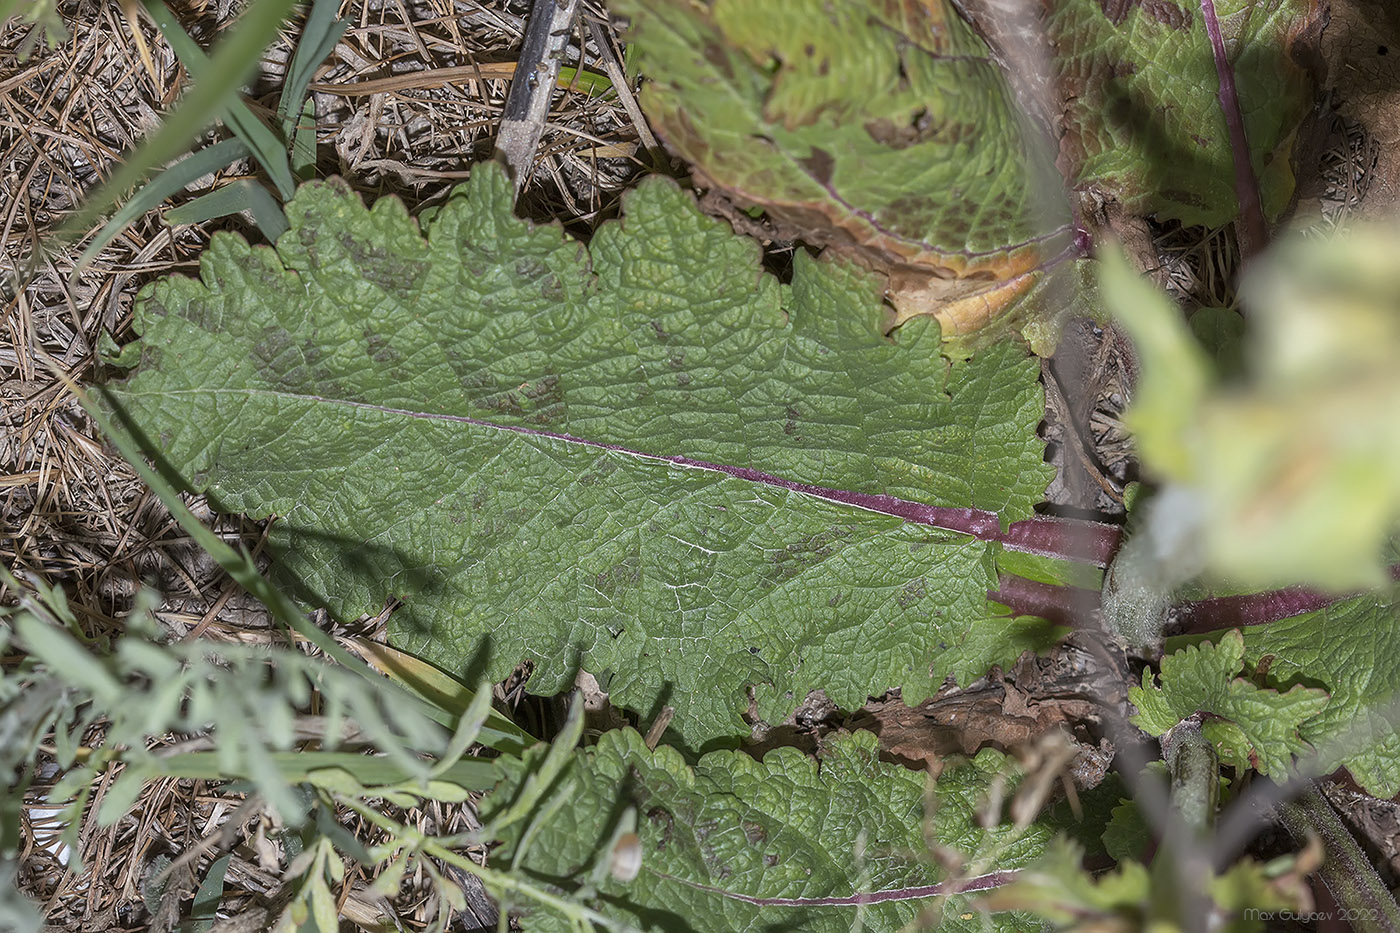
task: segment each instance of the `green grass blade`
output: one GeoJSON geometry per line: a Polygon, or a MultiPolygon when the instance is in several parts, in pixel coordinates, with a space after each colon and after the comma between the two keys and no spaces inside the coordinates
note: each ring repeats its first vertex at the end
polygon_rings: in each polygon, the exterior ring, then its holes
{"type": "Polygon", "coordinates": [[[225,876],[233,854],[229,852],[211,864],[196,893],[189,916],[191,933],[203,933],[211,927],[216,917],[216,911],[223,897],[225,876]]]}
{"type": "Polygon", "coordinates": [[[191,224],[246,211],[250,212],[254,221],[269,242],[274,243],[289,227],[286,217],[276,199],[261,185],[250,179],[243,179],[221,187],[168,212],[165,217],[171,224],[191,224]]]}
{"type": "Polygon", "coordinates": [[[78,266],[85,266],[135,219],[202,176],[212,173],[248,155],[250,151],[245,143],[238,139],[227,139],[192,153],[176,162],[136,192],[102,228],[79,258],[78,266]]]}
{"type": "Polygon", "coordinates": [[[314,101],[307,100],[302,108],[301,116],[292,131],[292,141],[291,160],[294,173],[299,180],[306,181],[314,177],[317,158],[316,149],[316,122],[314,101]]]}
{"type": "Polygon", "coordinates": [[[446,771],[462,757],[472,745],[476,743],[482,727],[491,710],[491,684],[484,681],[478,686],[472,704],[460,720],[440,763],[430,772],[433,776],[446,771]]]}
{"type": "MultiPolygon", "coordinates": [[[[234,133],[248,145],[254,157],[269,175],[284,201],[291,197],[296,185],[287,157],[286,144],[235,94],[222,104],[220,115],[234,133]]],[[[149,0],[146,7],[175,53],[198,84],[208,81],[227,82],[236,89],[242,85],[245,76],[234,81],[235,75],[216,57],[212,60],[187,34],[167,6],[159,0],[149,0]]],[[[248,8],[242,20],[248,19],[275,5],[291,7],[287,0],[260,0],[248,8]]],[[[272,26],[272,34],[287,14],[285,9],[272,26]]],[[[253,59],[254,65],[271,39],[271,34],[253,59]]]]}
{"type": "MultiPolygon", "coordinates": [[[[478,700],[477,695],[460,680],[427,661],[384,644],[357,638],[356,648],[374,668],[430,702],[434,706],[450,713],[455,717],[469,717],[469,711],[478,700]]],[[[536,739],[497,710],[489,708],[478,738],[481,743],[504,753],[518,755],[536,743],[536,739]]]]}
{"type": "Polygon", "coordinates": [[[290,63],[279,104],[278,114],[286,131],[290,134],[289,122],[293,114],[300,113],[317,66],[328,57],[350,26],[349,22],[335,18],[339,4],[338,0],[315,0],[290,63]]]}
{"type": "Polygon", "coordinates": [[[248,77],[293,5],[294,0],[258,0],[243,16],[209,61],[208,76],[195,80],[195,85],[157,131],[145,140],[92,196],[84,209],[76,214],[63,232],[72,235],[85,229],[126,191],[138,185],[155,167],[174,160],[212,118],[237,101],[238,89],[248,77]]]}
{"type": "Polygon", "coordinates": [[[562,88],[570,88],[584,93],[591,97],[597,97],[613,89],[613,83],[607,76],[594,71],[565,66],[561,66],[557,82],[558,86],[562,88]]]}
{"type": "MultiPolygon", "coordinates": [[[[282,780],[291,785],[307,781],[312,772],[329,768],[344,770],[365,787],[393,786],[420,779],[421,773],[413,773],[388,758],[368,756],[350,752],[300,751],[273,752],[267,757],[282,780]]],[[[215,751],[181,753],[158,760],[159,775],[183,779],[217,781],[229,779],[229,771],[215,751]]],[[[469,789],[487,790],[500,781],[500,775],[493,759],[463,758],[441,773],[434,776],[435,780],[450,782],[469,789]]]]}

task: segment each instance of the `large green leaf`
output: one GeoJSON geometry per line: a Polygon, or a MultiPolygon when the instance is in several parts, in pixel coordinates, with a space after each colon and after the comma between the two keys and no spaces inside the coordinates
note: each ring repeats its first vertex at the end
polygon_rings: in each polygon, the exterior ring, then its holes
{"type": "MultiPolygon", "coordinates": [[[[1225,118],[1217,99],[1218,77],[1202,16],[1196,0],[1040,0],[1048,10],[1044,25],[1054,51],[1051,61],[1065,110],[1060,120],[1062,163],[1076,187],[1098,190],[1134,211],[1194,224],[1223,225],[1237,216],[1233,163],[1225,118]]],[[[1305,0],[1214,0],[1266,213],[1274,218],[1287,206],[1293,191],[1291,152],[1297,129],[1312,103],[1309,75],[1294,57],[1293,49],[1317,15],[1316,4],[1305,0]]]]}
{"type": "MultiPolygon", "coordinates": [[[[1001,823],[984,830],[977,813],[1005,762],[1001,754],[987,749],[972,761],[949,766],[926,796],[927,776],[879,761],[875,736],[862,732],[836,739],[817,762],[792,748],[773,749],[760,762],[737,750],[708,753],[692,768],[671,748],[648,751],[637,732],[621,730],[604,733],[597,746],[580,751],[551,790],[568,805],[512,827],[493,858],[576,890],[596,862],[609,860],[608,846],[627,807],[635,808],[641,869],[633,881],[602,874],[591,905],[621,920],[646,928],[706,931],[778,929],[812,931],[898,931],[919,918],[937,931],[1039,930],[1040,922],[1015,914],[988,915],[969,906],[971,894],[948,893],[959,883],[973,890],[994,886],[1044,851],[1050,833],[1037,825],[1022,831],[1001,823]]],[[[510,803],[530,769],[530,760],[504,763],[508,778],[482,805],[487,824],[510,803]]],[[[561,919],[539,909],[523,918],[527,929],[568,929],[561,919]]]]}
{"type": "MultiPolygon", "coordinates": [[[[758,205],[789,235],[853,259],[885,275],[896,323],[916,314],[934,314],[951,337],[1010,322],[1048,351],[1054,331],[1029,313],[1063,313],[1069,288],[1047,301],[1030,301],[1050,270],[1079,255],[1066,185],[1085,193],[1088,211],[1115,200],[1131,211],[1215,226],[1237,216],[1233,158],[1212,50],[1199,9],[1184,0],[930,0],[617,0],[612,9],[631,19],[633,42],[648,80],[643,100],[649,119],[672,150],[692,165],[696,178],[743,205],[758,205]]],[[[1318,15],[1310,0],[1217,0],[1222,37],[1266,211],[1276,217],[1293,194],[1291,152],[1297,128],[1313,102],[1308,74],[1293,54],[1318,15]]]]}
{"type": "Polygon", "coordinates": [[[502,677],[523,659],[534,663],[536,690],[564,687],[579,664],[600,675],[619,704],[645,713],[671,703],[683,741],[698,744],[747,731],[742,714],[779,722],[817,687],[847,707],[897,685],[915,703],[952,676],[973,677],[1052,636],[1043,623],[991,617],[985,595],[994,585],[993,546],[888,514],[883,496],[904,497],[907,515],[929,506],[996,511],[1004,522],[1028,515],[1050,475],[1034,430],[1043,410],[1036,363],[1015,345],[992,346],[972,360],[948,365],[933,321],[912,322],[894,343],[880,335],[880,287],[867,276],[798,255],[790,287],[761,272],[756,246],[702,215],[673,183],[653,179],[627,197],[624,220],[603,226],[586,250],[554,228],[514,219],[509,183],[484,168],[435,216],[427,241],[397,201],[385,198],[370,211],[340,185],[310,184],[287,207],[292,228],[273,250],[219,236],[203,259],[200,280],[169,278],[145,293],[125,362],[141,364],[115,397],[171,463],[226,510],[278,516],[269,541],[283,573],[309,601],[351,618],[397,595],[408,603],[394,618],[393,640],[451,670],[502,677]]]}
{"type": "Polygon", "coordinates": [[[709,5],[680,0],[624,0],[614,8],[630,17],[648,84],[643,101],[650,120],[674,151],[694,165],[697,175],[743,202],[760,205],[802,239],[854,258],[887,275],[898,318],[936,313],[947,335],[972,332],[1004,312],[1036,284],[1046,263],[1072,250],[1070,216],[1047,144],[1019,117],[1004,76],[983,43],[947,2],[899,3],[841,0],[717,0],[709,5]]]}

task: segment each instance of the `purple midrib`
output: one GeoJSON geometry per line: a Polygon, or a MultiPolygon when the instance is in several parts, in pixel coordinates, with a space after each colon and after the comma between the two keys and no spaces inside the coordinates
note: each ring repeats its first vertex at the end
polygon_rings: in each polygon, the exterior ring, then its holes
{"type": "Polygon", "coordinates": [[[761,907],[855,907],[881,903],[922,899],[983,891],[1011,883],[1020,873],[1016,870],[1004,870],[960,880],[951,880],[935,884],[844,895],[816,897],[762,897],[743,894],[652,870],[652,874],[662,879],[726,898],[761,907]]]}
{"type": "Polygon", "coordinates": [[[506,425],[466,416],[416,410],[309,394],[257,389],[199,390],[203,393],[232,392],[247,395],[261,395],[347,407],[416,419],[475,426],[521,435],[550,439],[639,458],[720,473],[752,483],[793,491],[812,497],[902,519],[910,523],[962,533],[982,541],[998,543],[1010,550],[1106,566],[1116,550],[1121,532],[1117,526],[1088,521],[1038,516],[1010,524],[1004,531],[996,512],[970,508],[940,507],[888,495],[857,492],[804,483],[750,467],[716,463],[682,455],[657,454],[568,434],[521,426],[506,425]]]}

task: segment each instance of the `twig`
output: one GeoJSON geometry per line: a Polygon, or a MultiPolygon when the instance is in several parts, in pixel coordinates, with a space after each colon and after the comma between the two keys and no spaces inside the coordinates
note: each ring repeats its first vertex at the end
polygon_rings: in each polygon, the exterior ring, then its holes
{"type": "Polygon", "coordinates": [[[591,18],[585,16],[585,22],[590,35],[598,49],[600,60],[618,96],[619,102],[633,123],[643,147],[650,154],[658,153],[661,145],[652,133],[633,93],[625,71],[615,55],[607,34],[600,24],[591,18]]]}
{"type": "Polygon", "coordinates": [[[495,157],[506,166],[512,178],[517,196],[529,176],[533,161],[545,124],[563,56],[577,14],[578,0],[532,0],[525,36],[505,105],[496,144],[495,157]]]}

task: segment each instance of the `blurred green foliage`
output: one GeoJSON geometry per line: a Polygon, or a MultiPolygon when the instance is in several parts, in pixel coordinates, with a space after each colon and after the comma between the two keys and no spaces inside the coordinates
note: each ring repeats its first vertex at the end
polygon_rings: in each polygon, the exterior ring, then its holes
{"type": "Polygon", "coordinates": [[[1122,257],[1108,256],[1103,265],[1105,302],[1131,333],[1140,353],[1141,380],[1126,420],[1135,435],[1146,470],[1192,500],[1191,514],[1210,570],[1240,583],[1260,587],[1306,584],[1337,590],[1378,585],[1389,579],[1382,552],[1400,520],[1400,262],[1400,228],[1372,227],[1333,239],[1295,238],[1280,242],[1250,268],[1241,287],[1248,329],[1242,377],[1228,380],[1219,373],[1167,297],[1131,273],[1122,257]]]}

